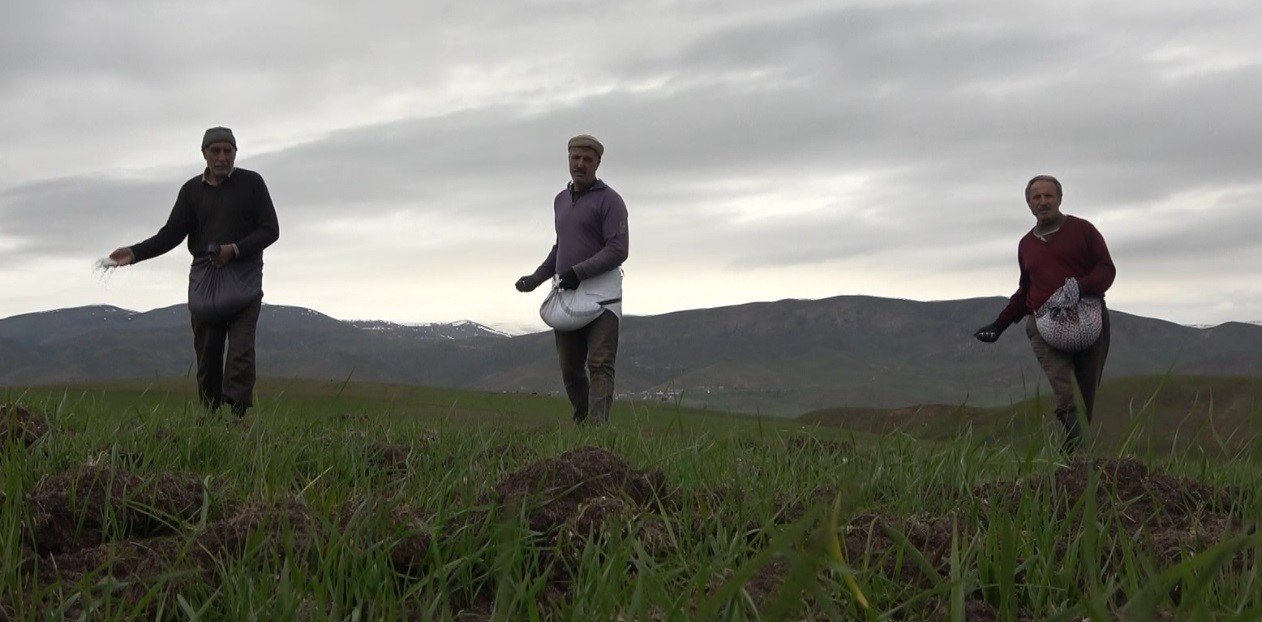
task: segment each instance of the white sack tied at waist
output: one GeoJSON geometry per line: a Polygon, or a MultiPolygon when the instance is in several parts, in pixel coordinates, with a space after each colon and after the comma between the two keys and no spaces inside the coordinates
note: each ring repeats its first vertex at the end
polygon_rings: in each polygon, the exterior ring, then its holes
{"type": "Polygon", "coordinates": [[[576,290],[564,290],[560,288],[560,276],[554,276],[552,280],[552,288],[540,307],[540,318],[549,326],[558,331],[571,331],[580,329],[595,320],[606,310],[612,311],[620,320],[622,313],[622,290],[623,272],[620,267],[582,281],[576,290]]]}

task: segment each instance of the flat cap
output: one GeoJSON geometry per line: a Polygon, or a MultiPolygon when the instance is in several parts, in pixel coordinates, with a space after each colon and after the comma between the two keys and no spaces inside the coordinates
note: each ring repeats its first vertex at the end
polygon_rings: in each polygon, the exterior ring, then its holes
{"type": "Polygon", "coordinates": [[[568,142],[567,148],[572,148],[579,147],[592,149],[597,153],[598,157],[603,157],[604,147],[602,143],[593,136],[586,134],[581,134],[571,138],[568,142]]]}

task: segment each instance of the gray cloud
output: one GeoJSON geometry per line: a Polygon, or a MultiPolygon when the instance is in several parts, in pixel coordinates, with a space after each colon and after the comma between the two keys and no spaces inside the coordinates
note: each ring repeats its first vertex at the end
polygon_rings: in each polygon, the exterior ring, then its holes
{"type": "MultiPolygon", "coordinates": [[[[654,254],[643,265],[676,262],[714,270],[782,269],[791,280],[806,266],[882,265],[894,271],[943,270],[943,291],[989,292],[976,281],[977,273],[998,274],[993,291],[1007,292],[1017,239],[1030,224],[1020,191],[1029,175],[1050,171],[1066,182],[1066,210],[1097,222],[1123,266],[1180,258],[1188,275],[1203,270],[1248,274],[1239,260],[1257,248],[1256,162],[1262,161],[1262,128],[1251,103],[1262,76],[1262,46],[1254,41],[1262,10],[1240,1],[1205,7],[1166,3],[1040,9],[984,3],[788,3],[773,11],[758,3],[653,3],[580,19],[577,5],[525,3],[494,12],[472,5],[419,8],[371,2],[349,15],[333,4],[269,7],[233,35],[222,57],[207,57],[205,22],[235,9],[157,5],[75,17],[56,7],[22,6],[1,47],[0,88],[20,121],[0,133],[30,151],[9,189],[0,190],[0,236],[21,244],[0,254],[66,256],[148,235],[161,224],[179,183],[199,168],[189,144],[197,139],[218,84],[235,85],[225,116],[239,121],[240,165],[263,172],[281,211],[286,243],[356,249],[364,272],[400,262],[367,240],[331,239],[322,222],[445,222],[485,233],[482,263],[488,270],[519,271],[524,250],[498,255],[489,249],[547,248],[550,199],[564,184],[563,140],[577,131],[597,132],[609,147],[601,173],[631,205],[634,247],[654,254]],[[126,173],[111,168],[109,145],[139,143],[126,173]],[[1184,197],[1226,192],[1189,213],[1170,206],[1184,197]],[[85,106],[75,95],[90,91],[119,106],[85,106]],[[287,11],[306,15],[303,27],[285,22],[287,11]],[[608,26],[589,38],[591,19],[608,26]],[[49,217],[78,225],[52,228],[49,217]]],[[[456,252],[471,242],[427,240],[456,252]]]]}

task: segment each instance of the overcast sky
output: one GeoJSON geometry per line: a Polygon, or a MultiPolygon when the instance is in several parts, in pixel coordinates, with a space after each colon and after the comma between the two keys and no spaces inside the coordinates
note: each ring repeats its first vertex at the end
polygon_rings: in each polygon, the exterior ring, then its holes
{"type": "Polygon", "coordinates": [[[185,248],[103,277],[91,271],[93,260],[152,235],[165,221],[181,182],[201,172],[199,138],[207,126],[229,125],[239,141],[237,165],[263,174],[278,210],[282,238],[266,252],[266,301],[310,307],[336,317],[418,322],[458,320],[534,325],[543,290],[519,295],[511,284],[540,264],[553,242],[551,200],[568,180],[564,144],[573,133],[593,133],[607,145],[599,175],[625,198],[631,216],[625,311],[639,315],[752,301],[857,294],[928,300],[1011,294],[1017,285],[1016,243],[1033,222],[1021,193],[1032,174],[1055,173],[1065,185],[1064,211],[1095,222],[1110,246],[1119,274],[1108,296],[1112,308],[1189,324],[1262,319],[1262,3],[1152,0],[1102,3],[707,1],[572,2],[52,2],[8,2],[0,26],[0,140],[5,145],[0,190],[0,315],[102,303],[143,310],[184,301],[189,257],[185,248]]]}

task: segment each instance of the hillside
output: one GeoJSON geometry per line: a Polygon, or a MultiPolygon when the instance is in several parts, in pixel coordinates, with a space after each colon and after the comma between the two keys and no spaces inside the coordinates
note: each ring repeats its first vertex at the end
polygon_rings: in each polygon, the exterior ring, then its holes
{"type": "MultiPolygon", "coordinates": [[[[838,405],[886,408],[928,403],[997,406],[1018,402],[1044,382],[1019,326],[1011,329],[993,346],[973,341],[971,331],[992,317],[1003,304],[1002,298],[925,302],[858,296],[841,296],[822,300],[785,300],[624,318],[617,369],[619,393],[713,409],[786,416],[838,405]]],[[[560,392],[554,342],[550,332],[510,337],[472,322],[417,326],[368,321],[344,322],[306,308],[265,305],[258,332],[260,376],[361,380],[500,391],[560,392]]],[[[0,386],[185,376],[193,363],[186,310],[178,305],[141,313],[109,307],[87,307],[0,319],[0,386]]],[[[1241,322],[1200,329],[1113,310],[1113,339],[1106,378],[1162,373],[1262,377],[1262,327],[1241,322]]]]}

